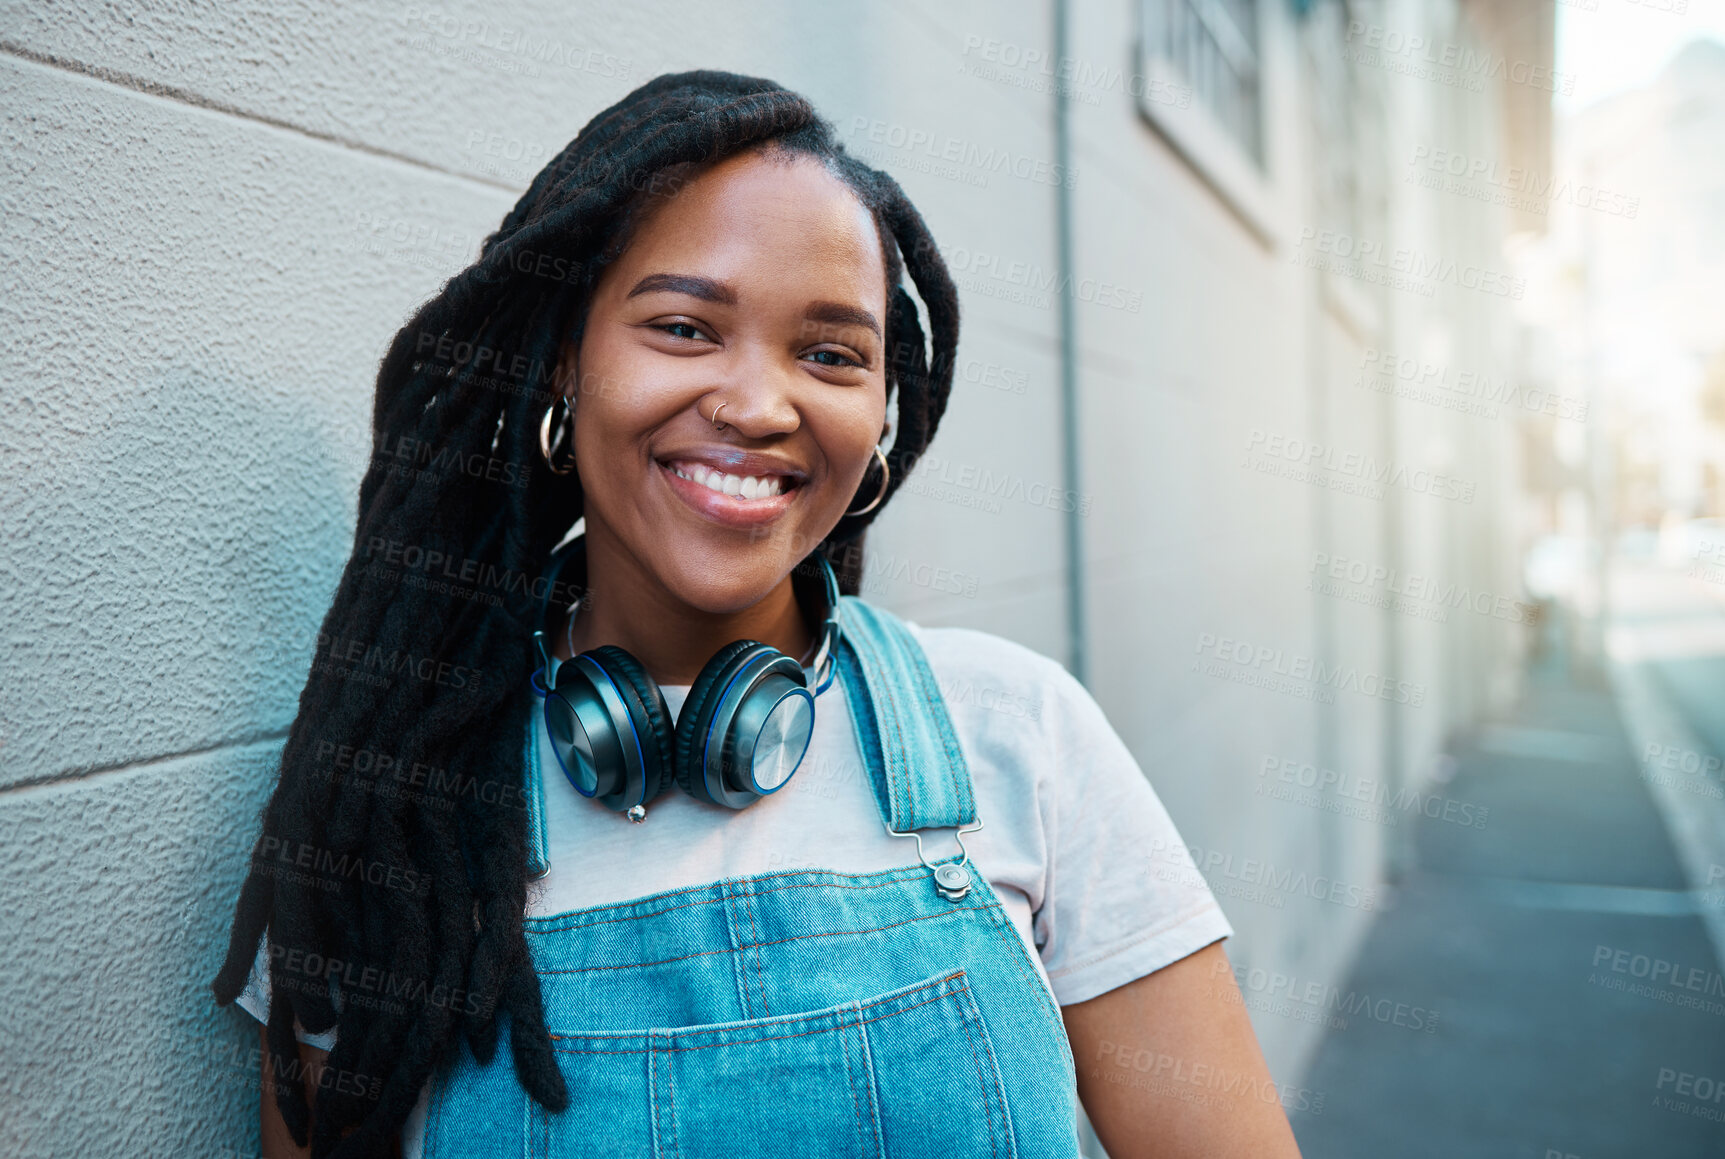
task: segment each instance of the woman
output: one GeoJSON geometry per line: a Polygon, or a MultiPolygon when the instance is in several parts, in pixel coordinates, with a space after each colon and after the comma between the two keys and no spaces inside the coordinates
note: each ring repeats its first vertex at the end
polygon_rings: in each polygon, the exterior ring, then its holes
{"type": "Polygon", "coordinates": [[[1077,1098],[1115,1159],[1133,1155],[1297,1154],[1218,941],[1230,931],[1146,782],[1092,700],[1053,662],[984,632],[910,626],[859,599],[861,535],[929,444],[950,392],[958,319],[955,290],[920,216],[891,179],[848,157],[804,99],[766,80],[699,71],[654,79],[596,118],[542,173],[468,268],[402,328],[381,366],[354,549],[324,626],[214,991],[264,1019],[266,1155],[545,1154],[1075,1155],[1077,1098]],[[928,311],[932,354],[902,276],[907,270],[928,311]],[[1173,874],[1144,860],[1151,848],[1175,850],[1173,874]]]}

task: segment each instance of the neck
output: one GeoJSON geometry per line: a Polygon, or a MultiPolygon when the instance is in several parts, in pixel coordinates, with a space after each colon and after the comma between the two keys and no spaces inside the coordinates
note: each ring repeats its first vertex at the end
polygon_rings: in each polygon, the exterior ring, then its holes
{"type": "Polygon", "coordinates": [[[729,642],[741,639],[759,640],[802,660],[815,638],[797,603],[789,574],[753,605],[735,612],[709,612],[684,602],[617,539],[591,524],[584,535],[588,592],[569,631],[567,613],[554,613],[545,628],[554,645],[553,654],[559,661],[606,644],[620,646],[640,661],[657,684],[690,685],[710,658],[729,642]]]}

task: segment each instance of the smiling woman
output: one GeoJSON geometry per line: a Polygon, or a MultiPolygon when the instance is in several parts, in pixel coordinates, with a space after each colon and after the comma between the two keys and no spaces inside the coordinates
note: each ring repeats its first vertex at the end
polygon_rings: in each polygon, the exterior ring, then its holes
{"type": "Polygon", "coordinates": [[[807,633],[785,577],[869,491],[859,488],[885,433],[889,375],[882,323],[888,312],[886,237],[852,187],[817,157],[771,148],[731,156],[643,208],[633,242],[599,280],[579,342],[566,346],[562,380],[574,385],[575,457],[583,487],[589,583],[611,597],[597,600],[575,629],[578,648],[616,641],[675,683],[688,683],[718,647],[741,636],[777,643],[792,656],[804,652],[807,633]],[[591,381],[611,388],[586,392],[591,381]]]}
{"type": "Polygon", "coordinates": [[[268,1156],[725,1155],[1076,1156],[1080,1099],[1112,1155],[1290,1155],[1294,1149],[1218,942],[1231,932],[1200,876],[1149,872],[1144,849],[1185,850],[1150,786],[1089,695],[1055,663],[995,635],[912,625],[858,598],[862,533],[928,446],[947,403],[959,330],[956,292],[921,217],[890,178],[850,158],[804,99],[766,80],[698,71],[657,78],[598,116],[536,179],[480,255],[399,332],[378,374],[373,437],[534,464],[519,487],[468,470],[389,472],[378,455],[361,486],[355,548],[322,629],[365,669],[373,656],[421,655],[472,673],[461,687],[394,669],[374,683],[325,664],[309,674],[214,991],[266,1023],[262,1133],[268,1156]],[[380,542],[401,558],[439,559],[460,582],[409,583],[369,562],[380,542]],[[474,599],[463,577],[534,577],[474,599]],[[1201,1099],[1178,1085],[1198,1073],[1221,1078],[1201,1099]],[[902,280],[907,271],[928,311],[929,338],[902,280]]]}

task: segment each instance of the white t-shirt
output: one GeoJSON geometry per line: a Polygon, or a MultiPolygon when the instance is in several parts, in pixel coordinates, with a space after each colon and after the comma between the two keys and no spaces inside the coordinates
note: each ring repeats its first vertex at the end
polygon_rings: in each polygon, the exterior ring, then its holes
{"type": "MultiPolygon", "coordinates": [[[[1198,872],[1151,872],[1150,851],[1159,850],[1158,868],[1190,867],[1176,829],[1150,784],[1088,691],[1056,662],[1002,637],[965,628],[925,628],[908,625],[926,653],[969,768],[981,829],[963,836],[974,869],[988,879],[1059,1006],[1085,1001],[1168,965],[1234,932],[1198,872]]],[[[846,872],[872,872],[916,863],[916,843],[886,832],[855,737],[842,682],[835,677],[817,701],[816,722],[806,756],[787,786],[738,811],[694,800],[674,786],[647,806],[640,824],[577,794],[556,762],[535,700],[550,870],[528,885],[527,917],[536,917],[607,904],[729,877],[815,866],[846,872]]],[[[267,961],[262,943],[251,981],[237,1001],[261,1021],[268,1020],[267,961]]],[[[403,1130],[404,1156],[418,1159],[427,1100],[425,1091],[403,1130]]],[[[920,831],[929,861],[958,852],[952,828],[920,831]]],[[[675,720],[689,687],[666,685],[661,687],[675,720]]],[[[302,1040],[328,1048],[334,1036],[301,1033],[302,1040]]]]}

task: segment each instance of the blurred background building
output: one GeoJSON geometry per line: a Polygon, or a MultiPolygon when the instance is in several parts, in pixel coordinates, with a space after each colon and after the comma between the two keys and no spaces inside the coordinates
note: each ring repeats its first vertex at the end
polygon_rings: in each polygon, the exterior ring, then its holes
{"type": "MultiPolygon", "coordinates": [[[[1307,1154],[1392,1154],[1345,1144],[1401,1113],[1361,1075],[1408,1080],[1440,1129],[1490,1044],[1501,980],[1419,974],[1431,938],[1466,938],[1469,909],[1420,911],[1424,830],[1472,869],[1552,800],[1546,781],[1504,822],[1491,795],[1540,762],[1634,761],[1624,739],[1587,730],[1616,711],[1607,677],[1612,548],[1667,576],[1725,559],[1707,518],[1725,515],[1725,178],[1725,47],[1699,38],[1650,83],[1553,119],[1598,78],[1559,59],[1559,28],[1610,20],[1694,22],[1682,0],[1043,0],[1009,3],[468,4],[39,6],[0,2],[0,344],[5,679],[0,682],[0,1000],[10,1039],[0,1066],[0,1148],[16,1154],[251,1153],[257,1103],[249,1021],[208,1001],[252,834],[350,537],[377,361],[401,320],[463,265],[532,177],[592,115],[657,73],[705,66],[767,76],[808,94],[857,154],[896,176],[925,215],[959,284],[965,322],[952,404],[931,452],[871,535],[865,593],[919,622],[983,627],[1059,658],[1086,682],[1153,782],[1237,930],[1228,953],[1307,1154]],[[1540,664],[1568,699],[1568,718],[1517,723],[1540,664]]],[[[1556,1129],[1585,1099],[1527,1099],[1473,1152],[1391,1134],[1403,1154],[1568,1154],[1556,1129]]],[[[1689,897],[1709,861],[1684,854],[1683,872],[1648,889],[1689,897]]],[[[1168,850],[1143,850],[1146,874],[1166,871],[1168,850]]]]}

